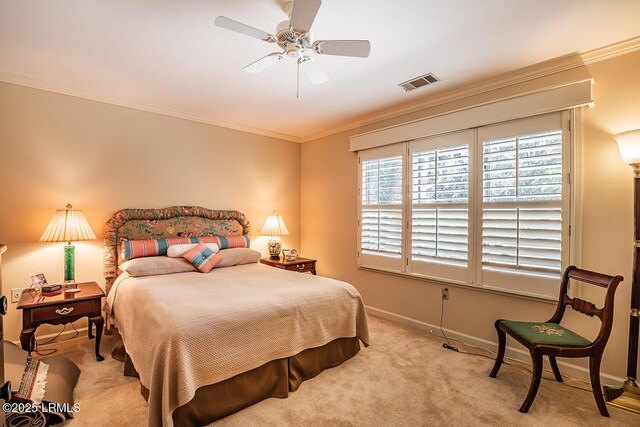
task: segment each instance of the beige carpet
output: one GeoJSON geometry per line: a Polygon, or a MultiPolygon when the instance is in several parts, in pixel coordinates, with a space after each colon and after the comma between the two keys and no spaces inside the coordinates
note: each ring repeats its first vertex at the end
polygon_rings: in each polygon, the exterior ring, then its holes
{"type": "MultiPolygon", "coordinates": [[[[442,347],[440,339],[425,332],[370,316],[371,346],[340,366],[325,371],[315,378],[306,382],[286,399],[269,399],[219,421],[216,426],[295,426],[299,425],[328,426],[427,426],[461,425],[557,426],[623,426],[640,425],[640,416],[610,407],[611,418],[607,419],[600,416],[591,393],[579,390],[548,380],[543,380],[537,397],[528,415],[517,412],[528,388],[530,374],[522,368],[504,365],[497,379],[487,377],[493,362],[485,358],[455,353],[442,347]]],[[[98,363],[93,356],[93,342],[84,337],[42,348],[54,347],[78,364],[82,371],[75,395],[82,410],[69,425],[73,427],[86,426],[125,426],[146,425],[146,403],[140,394],[138,380],[122,376],[122,364],[110,357],[111,338],[105,335],[101,352],[106,358],[104,362],[98,363]]],[[[573,381],[572,386],[589,387],[584,383],[573,381]]]]}

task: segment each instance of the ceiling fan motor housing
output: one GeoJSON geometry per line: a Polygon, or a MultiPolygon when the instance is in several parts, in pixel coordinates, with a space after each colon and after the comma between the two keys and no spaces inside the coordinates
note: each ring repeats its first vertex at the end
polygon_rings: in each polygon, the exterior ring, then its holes
{"type": "Polygon", "coordinates": [[[286,52],[288,56],[295,57],[300,57],[300,52],[311,47],[312,32],[310,31],[304,35],[297,32],[290,27],[290,20],[285,20],[276,26],[276,43],[286,52]]]}

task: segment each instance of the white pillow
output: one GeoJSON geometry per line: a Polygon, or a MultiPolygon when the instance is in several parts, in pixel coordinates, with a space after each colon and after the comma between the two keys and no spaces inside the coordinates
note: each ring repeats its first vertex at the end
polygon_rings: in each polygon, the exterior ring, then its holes
{"type": "MultiPolygon", "coordinates": [[[[197,243],[193,244],[177,244],[169,246],[167,250],[167,254],[169,257],[176,258],[183,257],[187,252],[196,247],[199,244],[197,243]]],[[[219,246],[214,243],[206,243],[206,246],[216,254],[219,250],[219,246]]]]}
{"type": "Polygon", "coordinates": [[[131,259],[123,263],[119,266],[120,270],[124,271],[135,277],[169,274],[196,271],[198,270],[189,262],[182,258],[171,258],[164,256],[156,256],[154,257],[147,257],[131,259]]]}

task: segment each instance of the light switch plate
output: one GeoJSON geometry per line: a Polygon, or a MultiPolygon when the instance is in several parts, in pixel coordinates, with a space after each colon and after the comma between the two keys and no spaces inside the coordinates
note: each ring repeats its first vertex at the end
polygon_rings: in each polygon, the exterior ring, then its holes
{"type": "Polygon", "coordinates": [[[13,288],[15,289],[11,289],[11,303],[18,303],[22,292],[24,290],[21,288],[13,288]]]}

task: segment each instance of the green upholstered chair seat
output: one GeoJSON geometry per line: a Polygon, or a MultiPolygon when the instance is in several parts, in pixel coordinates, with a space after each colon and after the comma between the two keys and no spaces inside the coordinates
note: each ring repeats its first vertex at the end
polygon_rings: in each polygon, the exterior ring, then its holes
{"type": "Polygon", "coordinates": [[[538,322],[526,322],[502,320],[501,324],[514,333],[523,339],[531,345],[553,345],[571,347],[583,347],[592,344],[592,342],[568,329],[560,325],[554,323],[538,322]]]}

